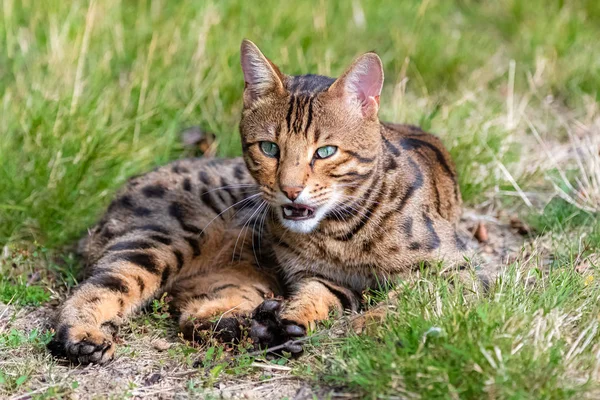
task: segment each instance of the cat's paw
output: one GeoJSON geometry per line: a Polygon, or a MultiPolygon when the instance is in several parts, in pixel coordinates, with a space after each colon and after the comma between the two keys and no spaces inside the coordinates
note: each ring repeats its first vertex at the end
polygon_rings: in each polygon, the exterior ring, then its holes
{"type": "Polygon", "coordinates": [[[59,358],[65,358],[73,363],[82,365],[91,364],[104,364],[110,361],[114,357],[115,349],[115,344],[111,336],[100,329],[95,327],[62,325],[59,326],[55,335],[48,345],[51,354],[59,358]]]}
{"type": "Polygon", "coordinates": [[[296,355],[302,353],[303,349],[301,344],[293,341],[306,335],[306,328],[299,324],[281,317],[280,313],[284,304],[277,300],[266,300],[253,312],[250,330],[250,336],[256,346],[260,348],[271,348],[288,343],[277,352],[280,353],[283,351],[296,355]]]}

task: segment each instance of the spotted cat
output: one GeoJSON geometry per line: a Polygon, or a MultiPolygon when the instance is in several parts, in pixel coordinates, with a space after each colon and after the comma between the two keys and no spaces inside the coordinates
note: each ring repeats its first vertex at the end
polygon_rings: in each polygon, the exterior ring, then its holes
{"type": "MultiPolygon", "coordinates": [[[[56,320],[56,334],[50,346],[52,352],[79,363],[106,363],[115,353],[114,330],[137,309],[166,290],[173,299],[172,304],[179,312],[180,329],[188,339],[201,339],[206,331],[215,332],[224,340],[236,340],[245,332],[257,346],[274,346],[303,335],[319,321],[328,318],[332,310],[356,312],[360,309],[362,292],[396,276],[406,274],[422,262],[459,262],[465,249],[455,230],[461,203],[455,168],[440,140],[416,127],[380,122],[378,114],[383,78],[382,62],[374,52],[362,55],[337,79],[316,75],[286,76],[247,39],[241,45],[241,62],[245,83],[241,129],[243,159],[184,159],[130,180],[86,238],[83,254],[92,274],[61,307],[56,320]]],[[[302,350],[298,344],[290,344],[286,350],[296,353],[302,350]]]]}

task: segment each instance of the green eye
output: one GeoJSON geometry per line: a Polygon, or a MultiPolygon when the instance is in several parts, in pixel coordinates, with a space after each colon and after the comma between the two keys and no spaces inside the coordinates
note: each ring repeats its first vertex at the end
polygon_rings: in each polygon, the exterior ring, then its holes
{"type": "Polygon", "coordinates": [[[324,146],[319,148],[318,148],[315,154],[316,158],[318,158],[322,159],[327,158],[333,155],[337,151],[337,147],[335,146],[324,146]]]}
{"type": "Polygon", "coordinates": [[[267,155],[271,157],[276,157],[279,153],[279,148],[277,144],[273,142],[272,142],[262,141],[264,142],[260,142],[260,147],[263,152],[267,155]]]}

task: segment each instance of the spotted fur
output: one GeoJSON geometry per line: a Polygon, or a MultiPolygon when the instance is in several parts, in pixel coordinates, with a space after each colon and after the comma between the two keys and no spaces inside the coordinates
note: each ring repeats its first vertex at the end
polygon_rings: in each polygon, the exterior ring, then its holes
{"type": "Polygon", "coordinates": [[[84,256],[92,274],[63,305],[57,317],[55,338],[50,346],[54,353],[68,356],[72,361],[102,363],[111,359],[114,353],[113,330],[135,310],[164,291],[171,293],[174,307],[180,312],[180,326],[186,337],[199,338],[203,330],[220,330],[218,321],[229,339],[239,335],[239,325],[246,326],[255,343],[272,346],[299,335],[330,315],[331,310],[359,311],[362,292],[412,270],[419,264],[438,261],[459,262],[465,249],[455,230],[461,203],[454,164],[438,138],[412,126],[379,122],[377,112],[383,75],[379,58],[373,52],[359,57],[338,80],[318,75],[286,76],[249,41],[242,42],[242,65],[245,80],[244,107],[240,127],[244,157],[226,160],[214,159],[181,160],[129,181],[85,240],[84,256]],[[315,210],[311,220],[293,221],[285,218],[281,207],[291,204],[303,204],[315,210]],[[276,158],[260,150],[263,141],[276,143],[280,152],[276,158]],[[315,157],[316,150],[322,146],[335,146],[337,151],[329,158],[315,157]],[[283,304],[271,299],[277,296],[286,296],[283,304]],[[289,197],[292,188],[297,198],[289,197]]]}

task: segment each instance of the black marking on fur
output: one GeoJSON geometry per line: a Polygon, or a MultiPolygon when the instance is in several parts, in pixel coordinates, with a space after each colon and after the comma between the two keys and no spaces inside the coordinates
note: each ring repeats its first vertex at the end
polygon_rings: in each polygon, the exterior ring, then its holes
{"type": "Polygon", "coordinates": [[[449,165],[448,162],[439,148],[432,144],[417,138],[403,138],[400,143],[403,149],[408,150],[413,150],[418,149],[424,147],[430,149],[435,155],[438,162],[442,167],[448,176],[450,177],[454,184],[454,189],[456,198],[458,198],[458,189],[456,183],[456,178],[449,165]]]}
{"type": "Polygon", "coordinates": [[[386,147],[390,153],[391,152],[396,157],[400,155],[400,152],[398,148],[396,147],[386,138],[382,136],[382,138],[386,147]]]}
{"type": "Polygon", "coordinates": [[[304,114],[307,102],[308,102],[308,98],[305,96],[298,96],[297,99],[298,104],[296,110],[296,118],[294,124],[294,130],[297,134],[298,133],[302,132],[302,127],[304,118],[304,114]]]}
{"type": "Polygon", "coordinates": [[[170,245],[172,242],[173,241],[169,238],[164,236],[158,235],[153,235],[149,237],[152,240],[156,241],[165,245],[170,245]]]}
{"type": "Polygon", "coordinates": [[[409,246],[409,249],[413,251],[419,250],[421,248],[421,244],[418,242],[411,242],[409,246]]]}
{"type": "Polygon", "coordinates": [[[131,252],[127,253],[118,253],[113,255],[111,261],[114,262],[119,261],[123,261],[131,263],[136,265],[144,269],[153,274],[158,274],[160,270],[160,266],[159,266],[155,257],[150,254],[141,252],[131,252]]]}
{"type": "Polygon", "coordinates": [[[186,177],[183,182],[183,189],[188,192],[192,191],[192,186],[190,178],[186,177]]]}
{"type": "Polygon", "coordinates": [[[372,203],[370,207],[366,210],[365,214],[361,219],[359,222],[352,230],[349,234],[345,235],[344,238],[346,241],[351,239],[354,236],[369,222],[370,218],[378,207],[378,203],[372,203]]]}
{"type": "Polygon", "coordinates": [[[240,181],[245,179],[247,174],[247,171],[244,165],[240,164],[238,164],[234,169],[234,177],[240,181]]]}
{"type": "Polygon", "coordinates": [[[426,227],[430,234],[428,243],[425,245],[425,249],[429,251],[436,249],[440,246],[440,239],[437,233],[434,228],[433,221],[427,213],[423,212],[422,216],[426,227]]]}
{"type": "Polygon", "coordinates": [[[379,206],[379,202],[383,194],[383,191],[380,192],[377,198],[373,202],[370,198],[371,190],[369,190],[368,195],[364,197],[365,205],[369,203],[369,206],[361,217],[359,221],[350,231],[345,234],[341,236],[335,237],[336,240],[343,241],[348,241],[352,239],[363,227],[367,225],[371,217],[375,212],[379,206]]]}
{"type": "Polygon", "coordinates": [[[239,286],[234,284],[225,284],[214,288],[212,291],[213,293],[217,293],[223,290],[230,288],[234,288],[239,289],[239,286]]]}
{"type": "Polygon", "coordinates": [[[343,178],[352,177],[353,181],[360,180],[364,180],[368,178],[373,174],[373,170],[371,170],[363,174],[361,174],[355,171],[351,171],[343,174],[330,174],[330,177],[335,178],[343,178]]]}
{"type": "Polygon", "coordinates": [[[106,251],[115,251],[134,250],[138,250],[149,249],[154,248],[154,245],[144,240],[133,240],[129,241],[125,241],[117,243],[109,247],[106,251]]]}
{"type": "Polygon", "coordinates": [[[308,106],[308,113],[307,122],[305,130],[305,132],[309,132],[308,131],[311,126],[313,118],[313,109],[314,97],[310,97],[309,103],[308,106]]]}
{"type": "Polygon", "coordinates": [[[161,277],[160,287],[164,287],[168,281],[168,280],[170,276],[170,268],[166,266],[162,272],[161,277]]]}
{"type": "Polygon", "coordinates": [[[434,185],[435,189],[435,199],[434,201],[436,210],[439,216],[440,215],[441,216],[442,215],[441,206],[440,194],[438,185],[434,185]]]}
{"type": "Polygon", "coordinates": [[[291,95],[289,102],[288,110],[286,116],[286,121],[287,131],[290,132],[291,130],[291,125],[293,109],[295,102],[295,96],[291,95]]]}
{"type": "Polygon", "coordinates": [[[351,295],[349,295],[342,290],[339,290],[329,283],[320,279],[317,281],[324,286],[339,300],[341,305],[344,310],[349,310],[356,311],[358,308],[356,299],[351,295]]]}
{"type": "Polygon", "coordinates": [[[151,224],[145,224],[147,225],[138,226],[133,228],[132,230],[151,231],[159,233],[166,235],[170,235],[170,231],[163,227],[159,225],[151,224]]]}
{"type": "Polygon", "coordinates": [[[335,82],[335,78],[327,77],[327,76],[312,74],[304,74],[306,75],[291,76],[286,79],[286,88],[289,92],[298,94],[302,93],[307,94],[315,94],[326,90],[335,82]]]}
{"type": "Polygon", "coordinates": [[[227,201],[224,196],[222,191],[218,191],[217,193],[216,191],[217,196],[221,202],[221,203],[226,204],[227,204],[227,201]]]}
{"type": "Polygon", "coordinates": [[[315,129],[314,136],[314,141],[315,143],[318,142],[319,138],[320,138],[321,132],[319,128],[318,127],[315,129]]]}
{"type": "Polygon", "coordinates": [[[360,163],[370,163],[374,162],[376,158],[374,157],[370,158],[368,157],[364,157],[355,152],[347,150],[344,151],[355,159],[360,163]]]}
{"type": "Polygon", "coordinates": [[[232,204],[235,204],[237,202],[237,198],[233,190],[227,182],[224,177],[221,177],[220,182],[221,189],[225,191],[228,194],[232,201],[232,204]]]}
{"type": "Polygon", "coordinates": [[[406,234],[408,238],[412,238],[413,234],[412,230],[413,228],[413,218],[409,216],[403,221],[401,225],[405,234],[406,234]]]}
{"type": "Polygon", "coordinates": [[[118,208],[133,209],[135,206],[130,195],[124,195],[120,197],[111,202],[111,203],[108,208],[108,212],[112,212],[116,209],[118,208]]]}
{"type": "Polygon", "coordinates": [[[386,172],[396,170],[398,167],[398,165],[394,157],[390,155],[388,155],[386,159],[385,165],[384,168],[386,172]]]}
{"type": "Polygon", "coordinates": [[[185,236],[184,239],[189,244],[192,249],[193,255],[193,257],[198,257],[201,253],[200,245],[198,239],[194,237],[185,236]]]}
{"type": "Polygon", "coordinates": [[[148,209],[150,208],[142,207],[137,207],[133,209],[133,211],[135,215],[140,217],[144,217],[148,216],[152,214],[152,210],[148,209]]]}
{"type": "Polygon", "coordinates": [[[210,185],[211,183],[210,177],[208,173],[204,170],[203,170],[199,172],[199,179],[202,183],[206,185],[210,185]]]}
{"type": "Polygon", "coordinates": [[[407,158],[413,169],[413,174],[415,175],[415,179],[411,186],[408,189],[396,207],[396,212],[401,213],[406,205],[409,199],[413,196],[415,192],[423,186],[423,174],[420,169],[418,165],[412,158],[407,158]]]}
{"type": "Polygon", "coordinates": [[[187,218],[186,211],[185,207],[180,203],[176,202],[172,202],[169,207],[169,214],[177,220],[182,228],[183,229],[188,232],[199,234],[203,231],[199,228],[186,222],[187,218]]]}
{"type": "Polygon", "coordinates": [[[220,217],[223,219],[224,218],[220,215],[222,211],[218,206],[216,203],[214,198],[210,192],[205,189],[203,189],[200,195],[202,202],[220,217]]]}
{"type": "Polygon", "coordinates": [[[164,186],[160,185],[148,185],[142,188],[142,192],[146,197],[153,198],[163,198],[167,190],[164,186]]]}
{"type": "Polygon", "coordinates": [[[183,255],[181,251],[177,249],[176,248],[173,252],[177,260],[177,270],[180,271],[183,267],[184,263],[184,259],[183,255]]]}
{"type": "Polygon", "coordinates": [[[206,300],[210,297],[208,295],[203,293],[203,294],[196,295],[190,298],[189,301],[189,302],[194,301],[199,301],[206,300]]]}
{"type": "Polygon", "coordinates": [[[106,273],[102,273],[97,275],[94,275],[87,280],[87,284],[88,283],[94,286],[99,287],[105,288],[113,291],[122,293],[126,294],[129,292],[129,288],[126,282],[122,278],[106,273]]]}
{"type": "Polygon", "coordinates": [[[138,285],[141,294],[142,292],[143,294],[145,287],[145,283],[143,279],[139,276],[136,276],[136,282],[138,285]]]}

